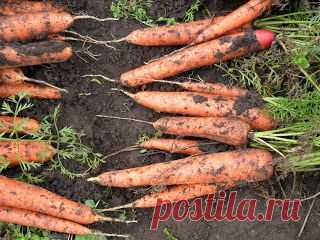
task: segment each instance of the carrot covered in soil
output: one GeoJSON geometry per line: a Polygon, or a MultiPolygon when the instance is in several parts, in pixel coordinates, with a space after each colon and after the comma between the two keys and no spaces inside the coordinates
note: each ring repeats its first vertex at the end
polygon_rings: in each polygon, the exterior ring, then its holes
{"type": "Polygon", "coordinates": [[[232,98],[220,96],[215,96],[210,94],[187,92],[170,92],[148,91],[139,92],[135,94],[133,94],[120,90],[125,94],[141,105],[154,111],[161,112],[181,114],[194,116],[213,117],[234,117],[239,118],[251,125],[251,127],[255,129],[268,130],[273,129],[276,125],[274,120],[265,109],[256,107],[262,103],[259,101],[248,101],[249,95],[232,98]]]}
{"type": "MultiPolygon", "coordinates": [[[[219,16],[213,18],[195,21],[187,23],[183,23],[165,26],[161,26],[145,28],[136,30],[132,32],[126,37],[115,41],[116,42],[122,41],[126,41],[132,44],[140,45],[145,46],[174,46],[185,45],[189,44],[197,37],[200,32],[212,24],[216,24],[220,22],[224,19],[224,16],[219,16]]],[[[252,28],[251,24],[247,24],[233,31],[226,34],[231,34],[247,30],[252,28]]]]}
{"type": "Polygon", "coordinates": [[[4,0],[4,1],[0,3],[0,16],[2,15],[7,16],[23,14],[27,13],[48,12],[61,12],[65,10],[63,6],[59,6],[55,4],[54,4],[50,1],[36,1],[22,0],[8,1],[4,0]]]}
{"type": "Polygon", "coordinates": [[[26,134],[35,133],[40,130],[40,123],[37,121],[33,119],[29,118],[25,118],[8,116],[0,116],[0,131],[1,133],[6,132],[4,133],[9,133],[15,130],[19,133],[24,133],[26,134]]]}
{"type": "Polygon", "coordinates": [[[96,182],[104,186],[115,187],[132,187],[139,186],[162,185],[200,184],[213,183],[222,183],[227,185],[231,185],[242,182],[254,182],[266,180],[273,175],[273,168],[272,155],[268,151],[256,149],[248,149],[244,150],[216,153],[192,157],[187,158],[164,163],[153,164],[146,166],[122,170],[110,171],[93,178],[89,178],[88,181],[96,182]]]}
{"type": "Polygon", "coordinates": [[[18,15],[8,16],[0,16],[0,40],[7,42],[20,41],[37,40],[46,38],[50,34],[62,32],[67,29],[73,24],[75,20],[82,19],[93,19],[97,21],[101,21],[116,20],[114,19],[99,19],[95,17],[91,16],[73,16],[67,12],[53,12],[45,12],[27,13],[18,15]]]}
{"type": "Polygon", "coordinates": [[[153,82],[155,80],[160,80],[177,75],[184,72],[197,68],[225,61],[270,47],[274,39],[275,35],[274,33],[268,30],[258,30],[256,31],[248,31],[240,33],[224,36],[218,39],[207,42],[181,50],[163,57],[150,63],[129,71],[121,75],[120,80],[120,84],[127,86],[138,86],[153,82]]]}
{"type": "Polygon", "coordinates": [[[49,144],[45,142],[41,141],[29,140],[0,140],[0,153],[1,163],[7,163],[11,166],[19,165],[19,163],[26,162],[43,163],[48,161],[52,159],[56,153],[56,149],[49,144]]]}
{"type": "Polygon", "coordinates": [[[114,219],[96,214],[91,208],[83,204],[72,201],[49,191],[43,188],[15,180],[0,175],[0,187],[1,191],[0,206],[5,206],[18,208],[32,211],[69,220],[81,224],[90,224],[101,221],[109,221],[129,223],[133,221],[125,221],[118,219],[114,219]]]}
{"type": "Polygon", "coordinates": [[[114,237],[122,237],[126,238],[130,236],[126,235],[108,234],[98,232],[90,229],[79,224],[74,222],[54,217],[26,210],[15,208],[0,206],[0,222],[23,225],[23,226],[39,228],[51,231],[68,234],[83,235],[98,235],[114,237]]]}
{"type": "Polygon", "coordinates": [[[192,42],[193,45],[205,42],[210,40],[215,39],[223,35],[227,32],[234,30],[246,24],[251,22],[255,19],[260,16],[266,11],[271,8],[272,0],[251,0],[246,3],[240,7],[224,17],[221,21],[215,24],[211,24],[206,28],[204,28],[192,42]]]}
{"type": "Polygon", "coordinates": [[[66,61],[72,57],[72,49],[71,45],[65,42],[61,41],[55,41],[47,41],[30,43],[26,44],[6,44],[0,43],[0,69],[7,68],[19,67],[37,65],[52,63],[62,62],[66,61]]]}

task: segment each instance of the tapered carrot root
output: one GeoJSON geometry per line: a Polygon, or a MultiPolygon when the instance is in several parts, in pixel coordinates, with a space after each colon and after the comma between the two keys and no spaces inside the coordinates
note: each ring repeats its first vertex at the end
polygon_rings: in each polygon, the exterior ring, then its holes
{"type": "Polygon", "coordinates": [[[184,200],[190,200],[195,198],[217,193],[219,191],[228,189],[233,186],[227,186],[223,184],[194,184],[190,185],[179,185],[170,187],[163,191],[149,194],[141,198],[140,198],[133,202],[125,205],[104,210],[107,211],[113,211],[125,208],[150,208],[158,206],[160,202],[158,200],[162,199],[162,203],[168,201],[172,203],[184,200]]]}
{"type": "Polygon", "coordinates": [[[187,92],[168,92],[144,91],[133,94],[125,92],[124,93],[143,106],[158,112],[162,112],[182,114],[194,116],[213,117],[236,117],[250,124],[252,128],[264,130],[269,130],[275,127],[276,123],[272,117],[268,114],[266,110],[247,105],[247,97],[238,97],[233,99],[220,96],[214,96],[210,94],[187,92]]]}
{"type": "Polygon", "coordinates": [[[46,86],[27,83],[22,83],[24,84],[0,84],[0,98],[6,98],[12,96],[18,95],[20,93],[24,93],[33,98],[46,99],[58,99],[62,98],[61,93],[58,89],[51,87],[46,86]]]}
{"type": "Polygon", "coordinates": [[[218,39],[194,46],[185,49],[161,58],[150,63],[127,72],[121,75],[120,79],[120,83],[126,86],[137,86],[149,83],[155,80],[159,80],[174,76],[181,73],[197,68],[229,60],[243,55],[270,47],[270,46],[274,39],[274,33],[267,30],[259,30],[255,31],[248,31],[236,34],[224,36],[218,39]]]}
{"type": "Polygon", "coordinates": [[[43,163],[48,161],[52,159],[56,153],[56,149],[47,143],[46,142],[30,140],[0,140],[0,149],[1,163],[6,163],[8,162],[10,166],[15,166],[23,162],[28,162],[43,163]]]}
{"type": "Polygon", "coordinates": [[[31,185],[2,176],[0,176],[0,187],[1,191],[0,206],[5,206],[29,210],[56,217],[61,218],[82,224],[90,224],[101,221],[122,222],[127,223],[136,222],[134,221],[126,221],[103,216],[97,214],[90,208],[83,204],[72,201],[37,186],[31,185]]]}
{"type": "Polygon", "coordinates": [[[45,41],[43,42],[37,42],[26,44],[0,44],[0,69],[27,66],[38,65],[52,63],[62,62],[66,61],[72,57],[72,50],[71,45],[65,42],[59,41],[45,41]]]}
{"type": "Polygon", "coordinates": [[[197,44],[205,42],[214,39],[221,36],[227,32],[231,31],[240,27],[247,23],[251,22],[271,7],[272,3],[272,0],[251,0],[223,18],[219,23],[210,25],[201,31],[191,44],[197,44]]]}
{"type": "Polygon", "coordinates": [[[56,5],[49,1],[33,1],[21,0],[17,0],[15,1],[3,1],[0,5],[0,15],[4,15],[7,16],[23,14],[27,13],[48,12],[61,12],[65,10],[63,6],[60,6],[56,5]]]}
{"type": "Polygon", "coordinates": [[[35,133],[40,129],[40,125],[39,122],[33,119],[29,118],[25,118],[6,116],[0,116],[0,132],[3,133],[3,132],[8,133],[12,132],[14,130],[18,132],[19,133],[24,133],[26,134],[35,133]]]}
{"type": "MultiPolygon", "coordinates": [[[[212,24],[216,24],[222,21],[223,17],[224,16],[214,17],[215,18],[189,22],[191,23],[185,23],[166,26],[155,27],[139,29],[132,32],[125,38],[121,39],[133,44],[147,46],[172,46],[185,45],[189,44],[197,37],[200,32],[212,24]]],[[[234,31],[227,33],[232,34],[247,30],[252,28],[251,24],[247,24],[234,31]]]]}
{"type": "Polygon", "coordinates": [[[113,171],[107,172],[102,174],[97,177],[88,179],[90,181],[95,181],[104,186],[117,187],[130,187],[139,186],[162,185],[200,184],[213,183],[222,183],[228,185],[241,182],[255,182],[265,180],[272,176],[273,170],[272,156],[268,151],[256,149],[245,150],[216,153],[187,158],[164,163],[154,164],[147,166],[123,170],[113,171]]]}

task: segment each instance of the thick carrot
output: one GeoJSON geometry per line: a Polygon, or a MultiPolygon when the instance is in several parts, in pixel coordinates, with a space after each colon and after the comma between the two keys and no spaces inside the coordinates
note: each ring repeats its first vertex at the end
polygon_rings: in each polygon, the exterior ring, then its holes
{"type": "Polygon", "coordinates": [[[213,117],[236,117],[250,124],[252,128],[264,130],[269,130],[277,126],[274,120],[267,112],[267,111],[261,108],[257,108],[255,102],[248,104],[248,97],[242,97],[230,98],[219,96],[215,96],[210,94],[187,92],[168,92],[148,91],[144,91],[133,94],[124,91],[124,93],[143,106],[158,112],[174,113],[194,116],[213,117]]]}
{"type": "Polygon", "coordinates": [[[29,96],[33,98],[46,99],[59,99],[63,96],[61,96],[61,92],[57,89],[55,88],[42,85],[39,85],[27,83],[22,83],[24,84],[0,84],[0,98],[6,98],[12,96],[14,96],[20,93],[25,93],[29,96]]]}
{"type": "Polygon", "coordinates": [[[114,219],[96,214],[93,210],[86,205],[69,200],[65,198],[40,187],[28,184],[1,176],[0,177],[0,187],[1,191],[0,206],[6,206],[28,210],[61,218],[82,224],[91,224],[100,221],[130,222],[133,221],[122,221],[118,219],[114,219]]]}
{"type": "Polygon", "coordinates": [[[10,166],[15,166],[23,162],[28,162],[43,163],[48,161],[52,159],[56,153],[56,149],[49,144],[45,142],[41,141],[29,140],[0,140],[0,153],[1,163],[9,163],[10,166]]]}
{"type": "Polygon", "coordinates": [[[243,55],[270,47],[274,39],[275,35],[274,33],[268,30],[258,30],[256,31],[250,31],[224,36],[218,39],[194,46],[185,49],[163,57],[150,63],[129,71],[121,75],[120,79],[120,83],[126,86],[137,86],[149,83],[155,80],[160,80],[197,68],[229,60],[243,55]]]}
{"type": "Polygon", "coordinates": [[[248,149],[246,150],[232,151],[228,152],[216,153],[187,158],[164,163],[153,164],[148,166],[134,168],[130,169],[113,171],[107,172],[93,178],[89,178],[88,181],[93,181],[105,186],[116,187],[130,187],[139,186],[162,185],[200,184],[213,183],[222,183],[227,185],[231,185],[235,183],[246,182],[255,182],[265,180],[272,176],[273,170],[272,156],[268,151],[257,149],[248,149]]]}
{"type": "Polygon", "coordinates": [[[33,119],[29,118],[25,118],[8,116],[0,116],[0,131],[1,133],[6,132],[4,133],[9,133],[15,130],[19,133],[24,133],[26,134],[35,133],[40,129],[40,125],[39,122],[33,119]]]}
{"type": "MultiPolygon", "coordinates": [[[[223,16],[214,17],[214,18],[195,21],[191,22],[165,26],[145,28],[136,30],[132,32],[126,37],[122,39],[132,44],[147,46],[172,46],[185,45],[189,44],[197,37],[200,32],[212,24],[216,24],[222,21],[223,16]]],[[[227,34],[231,34],[250,29],[252,28],[251,24],[248,24],[227,34]]]]}
{"type": "Polygon", "coordinates": [[[0,69],[27,66],[37,65],[67,61],[68,59],[72,57],[72,49],[71,45],[65,42],[61,41],[46,41],[42,42],[37,42],[26,44],[0,44],[0,69]]]}
{"type": "Polygon", "coordinates": [[[272,0],[251,0],[234,11],[224,17],[219,23],[210,25],[206,28],[202,30],[194,40],[191,44],[197,44],[205,42],[214,39],[223,35],[227,32],[231,31],[240,27],[247,23],[251,22],[271,7],[272,3],[272,0]]]}
{"type": "Polygon", "coordinates": [[[21,0],[18,0],[14,1],[3,1],[0,5],[0,15],[8,16],[12,15],[16,15],[28,13],[45,12],[59,12],[64,11],[64,7],[53,4],[51,1],[35,1],[21,0]]]}

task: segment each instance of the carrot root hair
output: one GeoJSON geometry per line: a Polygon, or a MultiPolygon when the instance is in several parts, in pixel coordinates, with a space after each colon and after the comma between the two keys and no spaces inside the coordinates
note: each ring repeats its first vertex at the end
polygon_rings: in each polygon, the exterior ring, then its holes
{"type": "Polygon", "coordinates": [[[39,84],[44,85],[50,87],[51,87],[60,91],[68,93],[68,90],[67,90],[63,88],[58,87],[43,80],[34,79],[32,78],[26,77],[24,80],[28,82],[39,84]]]}
{"type": "Polygon", "coordinates": [[[124,220],[116,218],[107,217],[103,216],[98,216],[100,217],[99,220],[102,221],[109,222],[124,223],[128,224],[131,223],[137,223],[137,220],[124,220]]]}
{"type": "Polygon", "coordinates": [[[117,21],[120,19],[116,18],[99,18],[94,16],[88,15],[78,15],[80,16],[75,16],[73,19],[75,20],[88,19],[100,22],[113,21],[117,21]]]}
{"type": "Polygon", "coordinates": [[[122,234],[115,234],[103,233],[98,231],[94,231],[93,230],[92,235],[99,236],[111,237],[124,238],[128,238],[132,237],[130,235],[122,234]]]}
{"type": "Polygon", "coordinates": [[[134,151],[139,149],[138,145],[134,145],[134,146],[127,147],[122,149],[109,154],[103,157],[103,160],[107,159],[114,156],[125,152],[129,152],[134,151]]]}
{"type": "Polygon", "coordinates": [[[114,83],[118,82],[118,80],[110,78],[106,76],[99,74],[86,74],[88,75],[83,75],[80,77],[85,78],[92,78],[92,79],[96,78],[100,78],[106,81],[108,81],[114,83]]]}
{"type": "Polygon", "coordinates": [[[103,118],[115,119],[122,120],[132,121],[146,124],[151,125],[153,125],[153,123],[148,121],[137,119],[131,118],[121,117],[109,115],[96,115],[96,117],[103,118]]]}
{"type": "Polygon", "coordinates": [[[106,209],[102,209],[101,212],[112,212],[127,208],[134,208],[134,203],[131,203],[127,204],[111,208],[106,209]]]}

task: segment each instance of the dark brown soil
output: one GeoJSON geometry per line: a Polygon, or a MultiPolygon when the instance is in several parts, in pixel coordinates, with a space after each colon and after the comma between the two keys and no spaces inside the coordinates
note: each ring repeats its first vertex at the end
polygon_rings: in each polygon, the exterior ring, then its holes
{"type": "MultiPolygon", "coordinates": [[[[72,43],[77,54],[69,61],[65,63],[33,67],[27,70],[31,77],[47,80],[61,87],[68,89],[70,93],[66,95],[60,102],[52,101],[34,101],[36,106],[33,111],[27,114],[40,119],[52,111],[58,104],[62,104],[62,112],[59,126],[71,126],[86,133],[86,143],[94,147],[95,151],[107,154],[134,144],[142,133],[154,134],[153,128],[141,124],[116,120],[106,120],[97,118],[95,114],[105,114],[137,118],[152,121],[157,119],[160,115],[139,106],[126,97],[118,93],[111,93],[110,88],[118,86],[108,83],[99,85],[80,77],[85,74],[102,74],[115,79],[119,78],[120,74],[149,60],[169,52],[173,48],[161,48],[139,47],[123,43],[115,45],[117,50],[94,46],[89,50],[100,55],[96,61],[82,53],[81,45],[72,43]]],[[[203,221],[196,223],[188,221],[177,222],[171,221],[160,224],[158,231],[149,230],[153,210],[136,210],[135,214],[139,223],[127,225],[123,224],[97,224],[93,227],[105,232],[124,233],[133,234],[133,239],[142,240],[155,240],[166,239],[163,230],[166,226],[179,240],[213,240],[236,239],[253,240],[257,239],[278,240],[295,239],[303,222],[282,222],[279,216],[279,211],[276,211],[273,221],[264,223],[254,222],[207,222],[203,221]]],[[[146,189],[108,189],[86,182],[86,178],[69,179],[58,172],[53,172],[44,167],[38,172],[46,176],[47,181],[43,186],[52,191],[74,200],[83,202],[88,199],[101,200],[111,206],[115,206],[133,201],[144,193],[146,189]]],[[[100,39],[120,38],[126,36],[129,32],[143,26],[135,20],[124,20],[113,22],[99,23],[91,21],[79,20],[71,30],[100,39]]],[[[158,154],[142,158],[137,151],[114,157],[89,175],[94,176],[108,170],[129,168],[178,158],[180,155],[158,154]]],[[[59,0],[64,4],[68,5],[75,13],[85,12],[99,17],[111,16],[109,9],[112,0],[59,0]]],[[[181,17],[192,0],[156,0],[151,11],[152,15],[159,16],[181,17]]],[[[263,210],[265,205],[265,199],[258,195],[257,189],[263,189],[277,197],[283,197],[275,178],[261,186],[250,187],[246,186],[237,189],[239,199],[248,198],[255,198],[259,199],[258,208],[263,210]]],[[[319,201],[313,209],[311,216],[303,235],[302,239],[319,239],[320,233],[320,206],[319,201]]],[[[316,192],[316,185],[320,179],[319,174],[298,175],[295,193],[310,194],[316,192]]],[[[225,81],[211,66],[187,73],[183,76],[199,75],[204,79],[210,81],[225,81]]],[[[208,1],[208,8],[214,13],[220,14],[227,11],[232,7],[221,0],[208,1]]],[[[292,177],[280,180],[288,196],[291,191],[292,177]]],[[[151,90],[168,89],[173,87],[156,84],[146,87],[151,90]]],[[[80,170],[78,164],[68,160],[65,164],[74,171],[80,170]]],[[[305,216],[310,203],[303,203],[303,209],[300,214],[305,216]]],[[[14,175],[16,170],[10,170],[5,174],[14,175]]],[[[128,211],[128,217],[134,216],[133,211],[128,211]]],[[[63,235],[58,235],[58,239],[67,239],[63,235]]],[[[238,4],[242,1],[229,1],[238,4]]],[[[219,150],[227,149],[220,145],[219,150]]]]}

